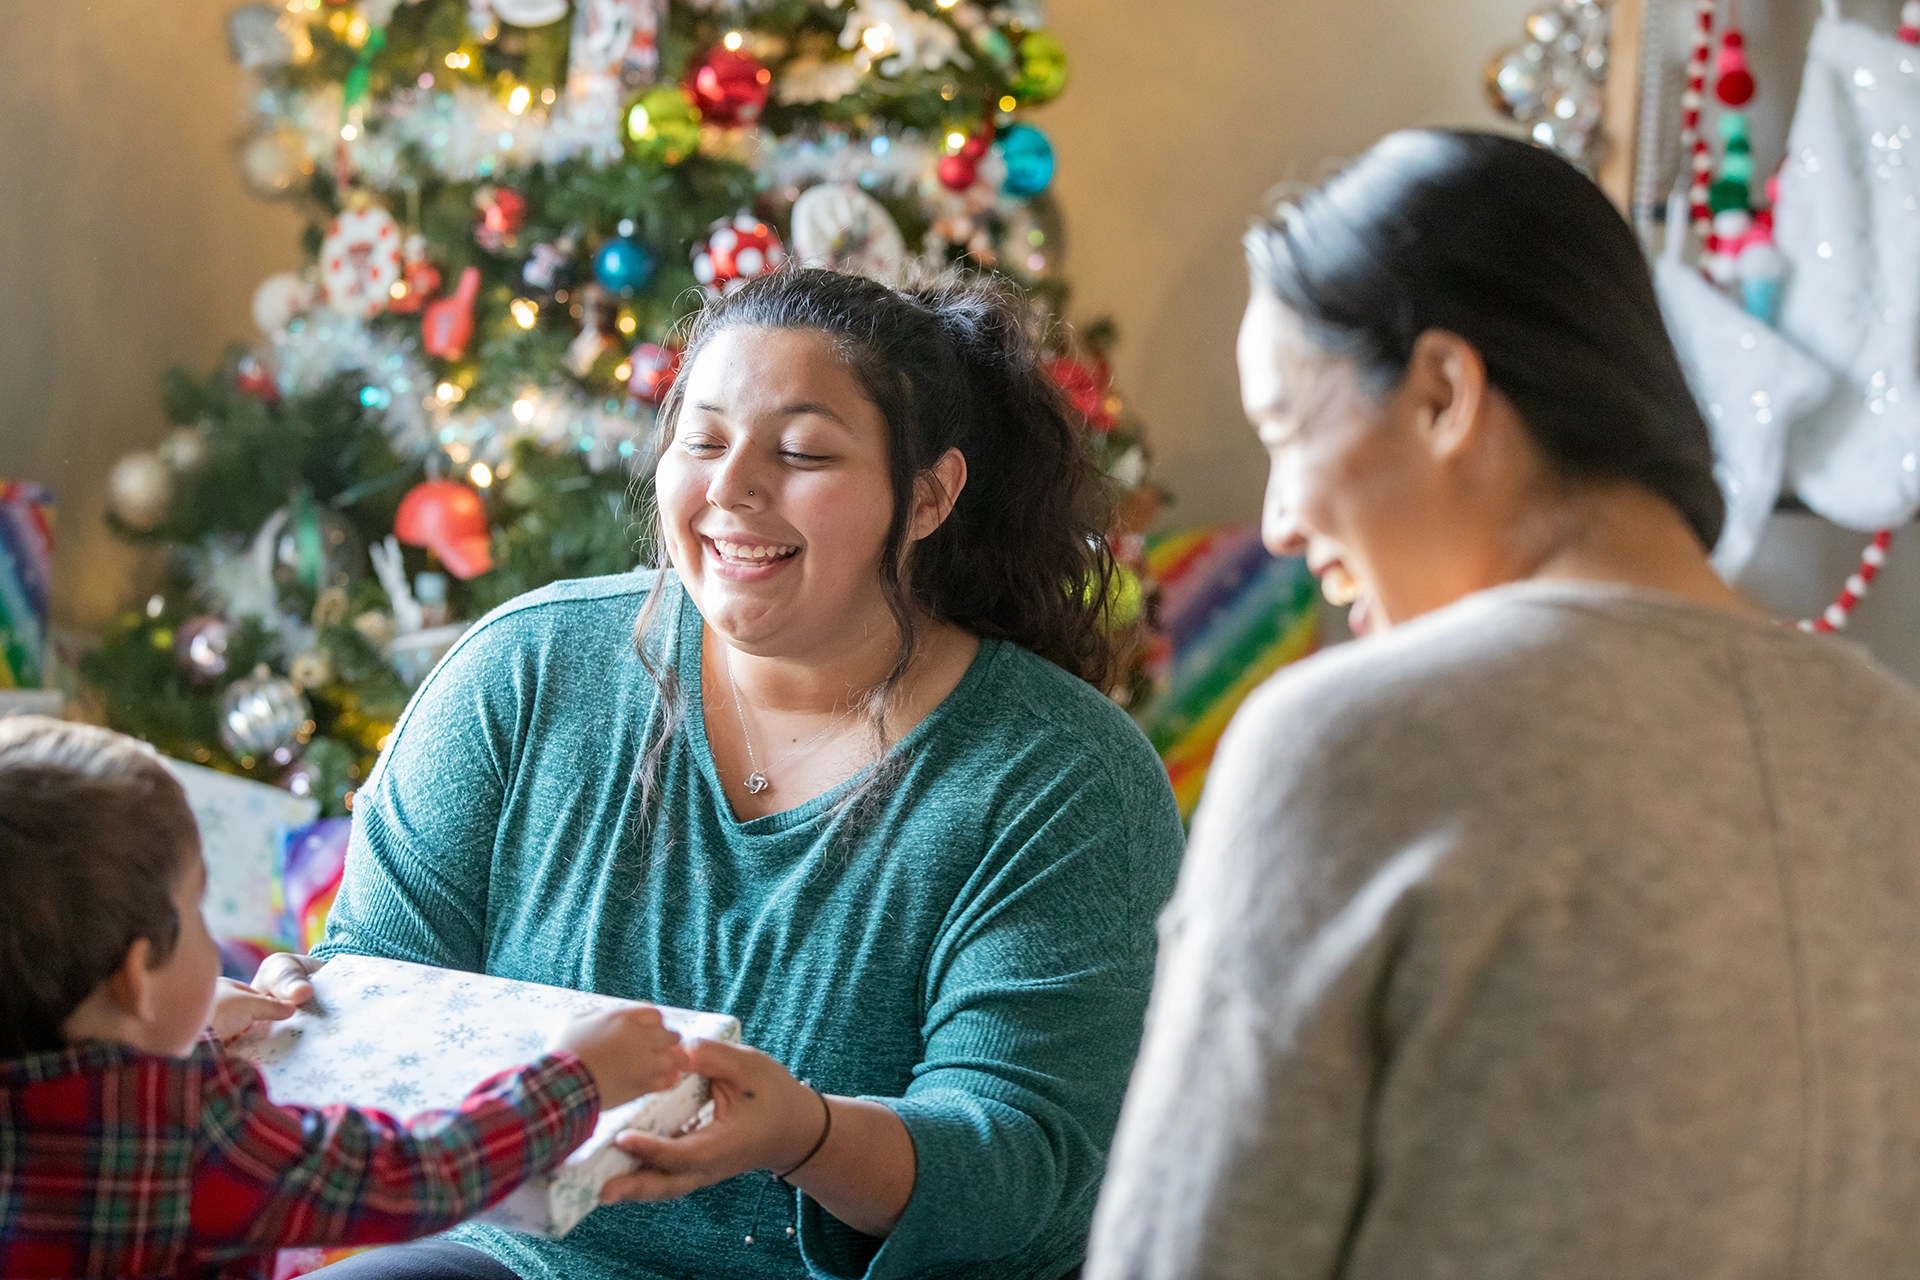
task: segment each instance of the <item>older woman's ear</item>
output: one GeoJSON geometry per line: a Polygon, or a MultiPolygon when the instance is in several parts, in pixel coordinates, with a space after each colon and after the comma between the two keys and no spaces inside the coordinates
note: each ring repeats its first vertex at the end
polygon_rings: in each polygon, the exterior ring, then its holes
{"type": "Polygon", "coordinates": [[[1401,394],[1411,400],[1416,424],[1425,444],[1438,462],[1458,457],[1480,440],[1488,387],[1485,363],[1478,350],[1459,334],[1431,328],[1416,339],[1401,394]]]}

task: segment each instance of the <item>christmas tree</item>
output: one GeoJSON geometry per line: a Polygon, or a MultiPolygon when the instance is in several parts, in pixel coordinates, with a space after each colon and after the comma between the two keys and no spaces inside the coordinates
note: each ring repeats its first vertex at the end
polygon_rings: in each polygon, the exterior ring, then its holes
{"type": "MultiPolygon", "coordinates": [[[[228,27],[234,57],[257,76],[239,162],[261,196],[298,202],[309,216],[304,269],[265,280],[252,306],[265,340],[203,378],[175,370],[164,388],[173,433],[156,449],[123,457],[110,478],[110,509],[118,531],[171,549],[166,584],[116,622],[82,667],[112,723],[181,758],[284,785],[341,813],[419,679],[469,622],[508,598],[558,578],[624,571],[638,563],[654,411],[678,370],[673,333],[701,298],[794,258],[893,280],[914,269],[958,264],[1004,273],[1024,286],[1053,343],[1050,369],[1088,426],[1090,448],[1123,493],[1116,544],[1131,555],[1154,504],[1142,441],[1109,386],[1102,327],[1067,329],[1050,143],[1024,116],[1065,89],[1068,61],[1034,0],[733,0],[291,0],[235,10],[228,27]]],[[[1137,582],[1117,613],[1137,612],[1137,582]]]]}

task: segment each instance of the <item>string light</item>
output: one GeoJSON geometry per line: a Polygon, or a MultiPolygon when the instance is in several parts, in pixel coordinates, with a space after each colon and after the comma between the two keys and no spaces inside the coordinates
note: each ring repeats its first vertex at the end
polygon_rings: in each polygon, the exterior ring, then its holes
{"type": "Polygon", "coordinates": [[[514,418],[523,424],[530,423],[535,414],[536,406],[531,399],[523,397],[513,402],[512,411],[514,418]]]}
{"type": "Polygon", "coordinates": [[[726,33],[723,39],[723,46],[730,51],[739,51],[744,43],[744,34],[738,30],[733,30],[726,33]]]}
{"type": "Polygon", "coordinates": [[[449,382],[441,382],[436,390],[436,397],[443,403],[453,403],[462,400],[465,394],[465,390],[456,384],[449,382]]]}
{"type": "Polygon", "coordinates": [[[471,64],[471,56],[463,52],[455,51],[446,55],[444,61],[449,68],[458,70],[468,68],[471,64]]]}
{"type": "Polygon", "coordinates": [[[531,91],[526,85],[514,87],[508,98],[508,108],[511,113],[519,115],[525,112],[531,101],[531,91]]]}
{"type": "Polygon", "coordinates": [[[636,140],[645,140],[649,137],[650,123],[649,113],[643,104],[636,103],[629,112],[627,119],[627,127],[630,135],[636,140]]]}
{"type": "Polygon", "coordinates": [[[485,462],[476,462],[470,470],[469,475],[472,482],[476,487],[484,489],[490,487],[494,478],[492,471],[485,462]]]}
{"type": "Polygon", "coordinates": [[[395,281],[389,288],[390,297],[395,300],[399,300],[405,298],[408,292],[408,288],[404,281],[395,281]]]}
{"type": "Polygon", "coordinates": [[[957,152],[965,145],[967,140],[965,134],[956,130],[949,133],[946,138],[946,144],[949,151],[957,152]]]}
{"type": "Polygon", "coordinates": [[[356,49],[361,48],[366,42],[370,33],[369,25],[364,16],[356,15],[347,23],[346,34],[346,39],[349,45],[356,49]]]}
{"type": "Polygon", "coordinates": [[[630,361],[624,361],[614,369],[614,377],[616,381],[625,382],[630,379],[632,372],[632,366],[630,361]]]}
{"type": "Polygon", "coordinates": [[[357,138],[358,134],[358,128],[350,122],[342,126],[340,133],[341,138],[345,141],[351,142],[357,138]]]}
{"type": "Polygon", "coordinates": [[[620,332],[625,335],[632,335],[637,330],[637,319],[630,313],[624,312],[618,317],[617,326],[620,332]]]}
{"type": "Polygon", "coordinates": [[[945,10],[951,9],[957,4],[958,0],[936,0],[937,5],[940,9],[945,10]]]}
{"type": "Polygon", "coordinates": [[[516,298],[510,304],[510,310],[514,319],[522,329],[530,329],[535,325],[538,315],[538,306],[532,299],[516,298]]]}
{"type": "Polygon", "coordinates": [[[877,55],[886,52],[893,42],[894,33],[890,24],[882,23],[866,29],[862,37],[862,42],[870,53],[877,55]]]}
{"type": "Polygon", "coordinates": [[[556,100],[556,91],[553,86],[549,85],[542,90],[540,95],[542,103],[546,105],[552,105],[556,100]]]}
{"type": "Polygon", "coordinates": [[[1017,108],[1018,104],[1016,99],[1010,95],[1005,95],[1000,99],[998,104],[999,108],[1002,112],[1012,112],[1017,108]]]}

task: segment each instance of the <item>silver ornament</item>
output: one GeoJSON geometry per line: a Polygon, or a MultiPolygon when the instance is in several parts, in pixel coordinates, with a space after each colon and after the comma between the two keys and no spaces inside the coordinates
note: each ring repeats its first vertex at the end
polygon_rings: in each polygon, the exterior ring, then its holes
{"type": "Polygon", "coordinates": [[[1524,26],[1527,36],[1532,40],[1542,45],[1552,45],[1561,39],[1568,29],[1567,15],[1557,2],[1539,5],[1526,16],[1524,26]]]}
{"type": "Polygon", "coordinates": [[[219,732],[223,746],[234,756],[243,760],[265,758],[284,764],[292,761],[311,714],[308,702],[291,680],[273,675],[264,665],[249,676],[231,684],[221,700],[219,732]]]}
{"type": "Polygon", "coordinates": [[[1529,43],[1498,51],[1487,63],[1484,70],[1484,86],[1489,101],[1496,111],[1512,119],[1525,120],[1538,111],[1546,84],[1545,52],[1539,45],[1529,43]]]}
{"type": "Polygon", "coordinates": [[[257,135],[243,145],[240,159],[243,178],[255,193],[267,198],[280,198],[292,194],[299,183],[313,172],[313,162],[307,153],[304,141],[297,131],[288,126],[257,135]]]}
{"type": "Polygon", "coordinates": [[[255,546],[269,549],[263,567],[281,585],[299,584],[316,594],[330,587],[345,587],[364,574],[367,562],[362,538],[349,522],[325,505],[294,503],[275,512],[255,536],[255,546]]]}
{"type": "Polygon", "coordinates": [[[211,615],[204,615],[188,620],[175,630],[174,658],[193,684],[204,684],[222,675],[228,670],[228,653],[233,627],[225,619],[211,615]]]}
{"type": "Polygon", "coordinates": [[[209,451],[207,430],[200,426],[183,426],[175,429],[161,445],[159,451],[161,458],[177,471],[186,472],[196,470],[206,462],[209,451]]]}
{"type": "Polygon", "coordinates": [[[286,31],[281,27],[279,11],[271,5],[249,4],[236,9],[228,19],[228,32],[231,56],[241,68],[251,70],[287,66],[294,58],[294,45],[286,31]]]}
{"type": "Polygon", "coordinates": [[[174,498],[175,479],[173,470],[157,452],[141,451],[122,456],[115,464],[108,476],[108,505],[111,512],[122,524],[137,532],[150,532],[161,522],[174,498]]]}
{"type": "Polygon", "coordinates": [[[1548,98],[1544,104],[1544,116],[1553,122],[1556,130],[1562,134],[1583,136],[1591,132],[1600,120],[1603,107],[1599,87],[1589,80],[1579,77],[1548,98]]]}

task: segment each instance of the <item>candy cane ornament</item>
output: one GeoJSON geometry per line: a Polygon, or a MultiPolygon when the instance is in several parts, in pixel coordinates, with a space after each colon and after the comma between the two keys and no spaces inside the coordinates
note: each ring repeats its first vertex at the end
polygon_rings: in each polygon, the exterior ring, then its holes
{"type": "Polygon", "coordinates": [[[1836,599],[1818,618],[1803,620],[1798,625],[1802,631],[1812,633],[1832,633],[1842,630],[1848,625],[1852,611],[1867,593],[1886,560],[1893,536],[1892,529],[1883,529],[1874,534],[1862,553],[1860,563],[1855,573],[1850,575],[1836,599]]]}

